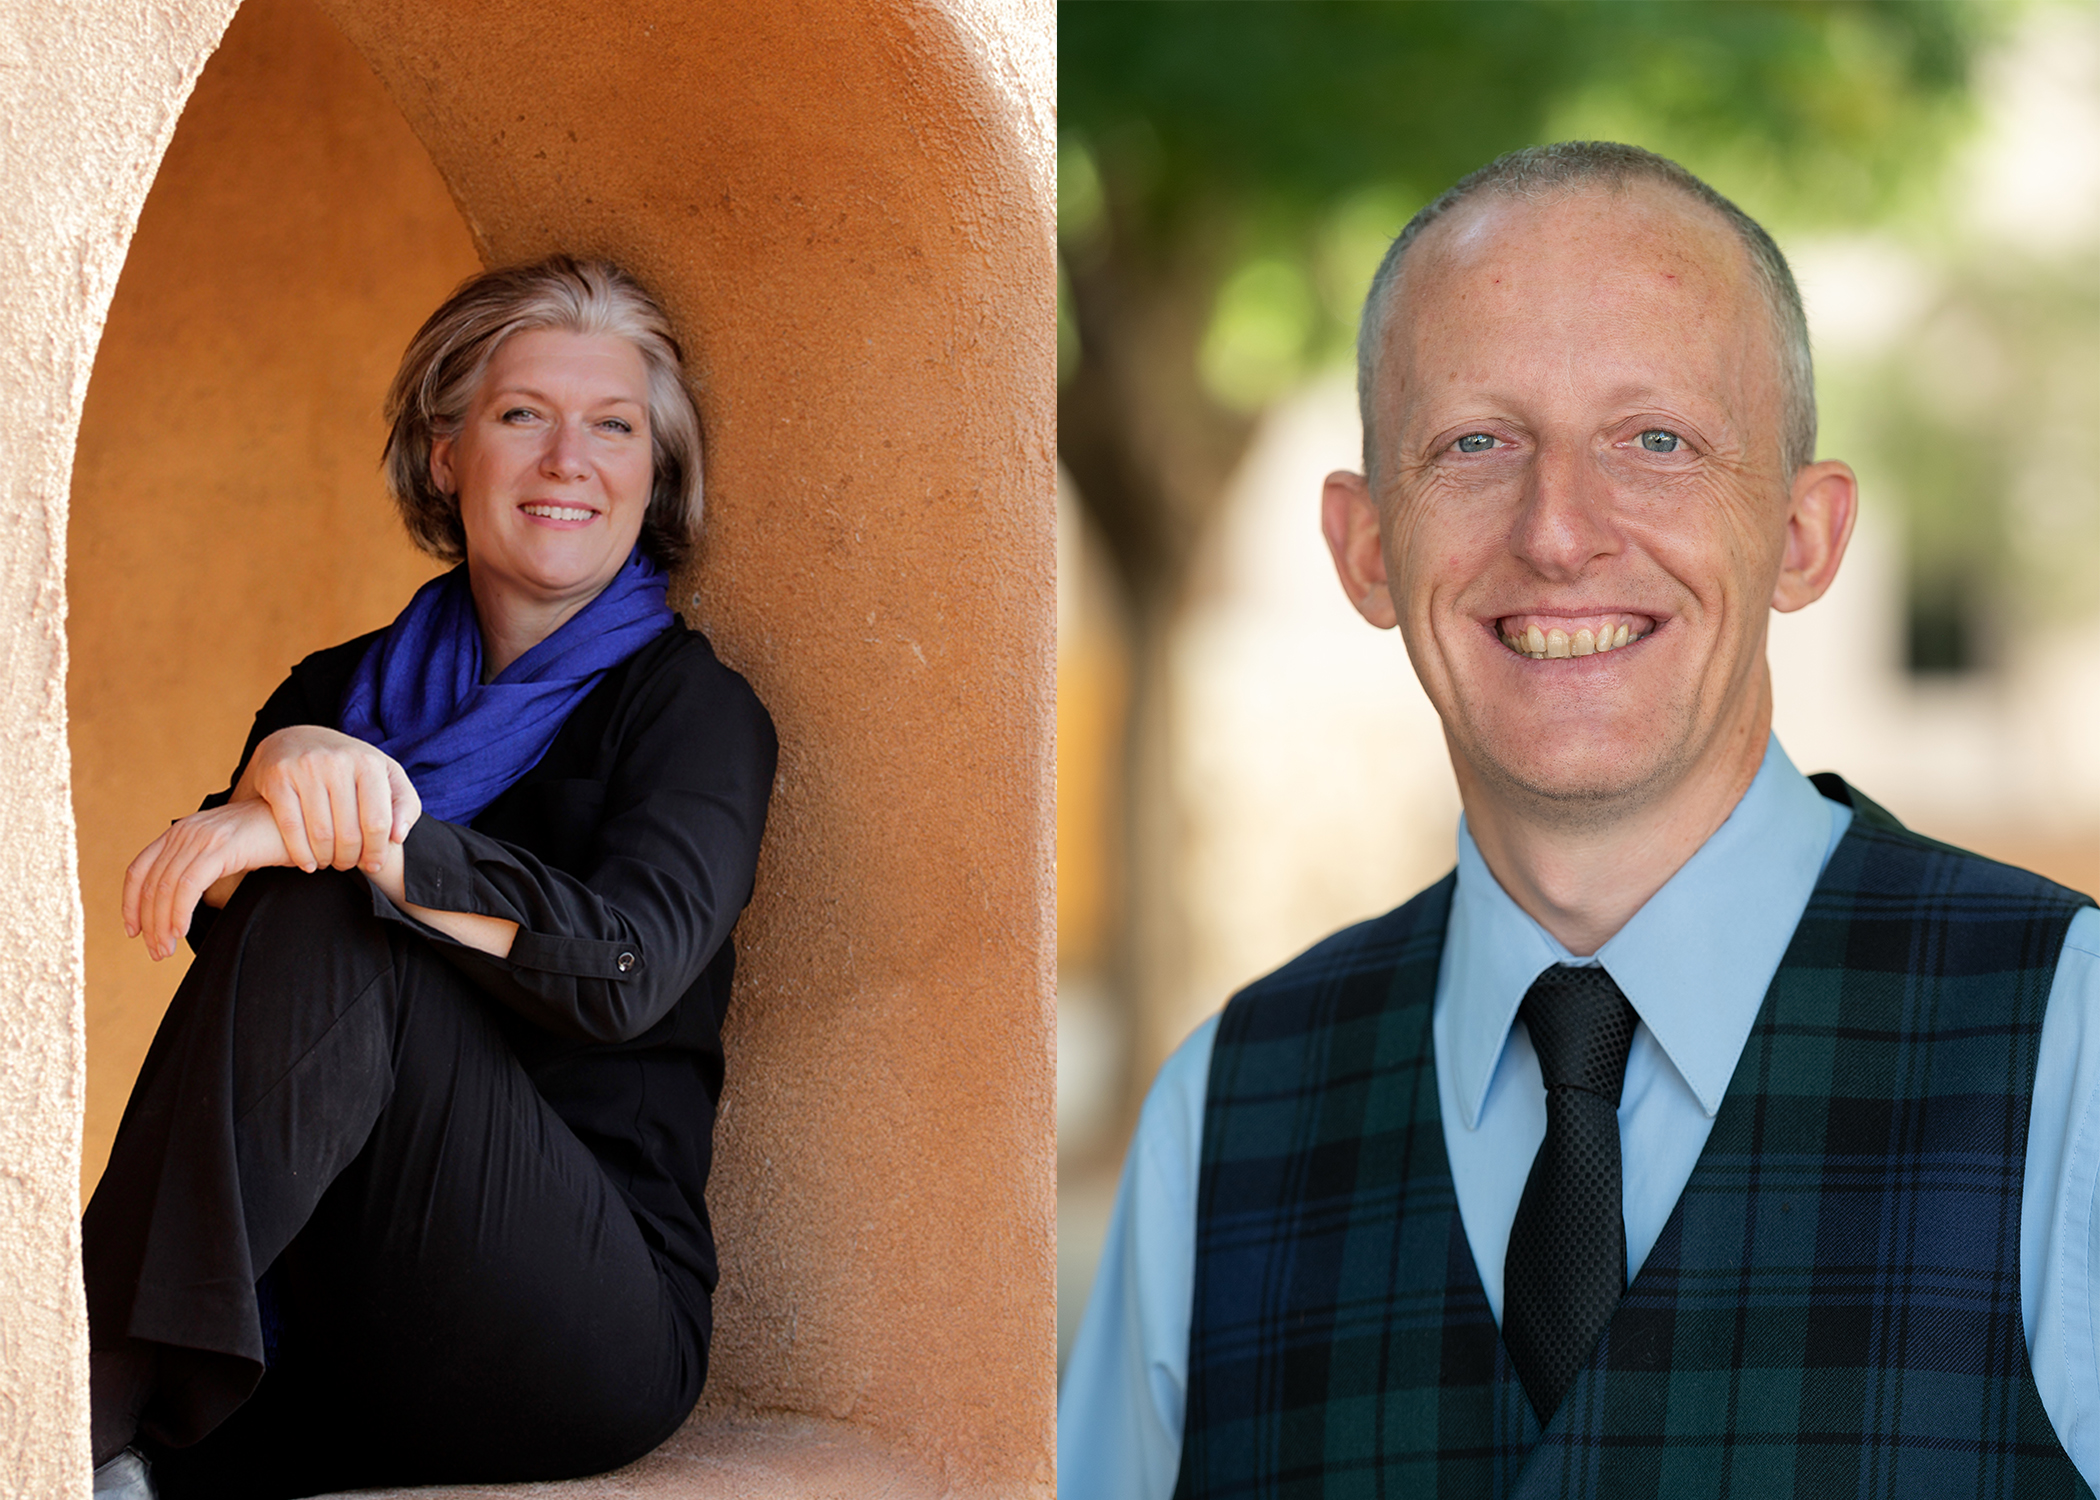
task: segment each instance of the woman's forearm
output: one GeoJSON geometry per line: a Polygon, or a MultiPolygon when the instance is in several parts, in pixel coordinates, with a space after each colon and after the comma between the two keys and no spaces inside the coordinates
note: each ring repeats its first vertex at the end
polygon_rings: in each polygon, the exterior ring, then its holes
{"type": "MultiPolygon", "coordinates": [[[[470,912],[449,912],[416,905],[405,900],[405,862],[400,845],[391,845],[379,872],[372,875],[375,884],[399,909],[467,946],[500,957],[507,956],[518,930],[518,923],[470,912]]],[[[200,897],[203,904],[216,909],[223,909],[245,876],[245,871],[223,876],[200,897]]]]}
{"type": "Polygon", "coordinates": [[[405,858],[402,845],[389,841],[380,869],[369,874],[375,886],[402,911],[466,946],[499,958],[507,957],[520,928],[516,922],[477,913],[439,910],[415,905],[405,898],[405,858]]]}

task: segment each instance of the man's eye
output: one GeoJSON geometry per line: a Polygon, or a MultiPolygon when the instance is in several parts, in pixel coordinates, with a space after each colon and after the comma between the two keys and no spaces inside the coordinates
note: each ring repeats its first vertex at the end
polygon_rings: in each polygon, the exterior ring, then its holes
{"type": "Polygon", "coordinates": [[[1671,453],[1679,450],[1683,441],[1674,433],[1661,429],[1652,429],[1640,433],[1639,443],[1647,451],[1658,453],[1671,453]]]}
{"type": "Polygon", "coordinates": [[[1474,433],[1460,437],[1454,445],[1457,451],[1470,454],[1484,452],[1495,446],[1497,440],[1493,436],[1482,433],[1474,433]]]}

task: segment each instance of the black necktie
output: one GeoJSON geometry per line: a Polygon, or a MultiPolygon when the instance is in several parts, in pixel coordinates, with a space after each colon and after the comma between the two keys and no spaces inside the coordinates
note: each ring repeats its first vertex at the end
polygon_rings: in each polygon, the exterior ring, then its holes
{"type": "Polygon", "coordinates": [[[1625,1287],[1626,1259],[1617,1109],[1637,1016],[1616,984],[1602,968],[1558,965],[1544,971],[1529,989],[1519,1010],[1539,1059],[1547,1093],[1547,1127],[1515,1215],[1505,1261],[1503,1338],[1541,1424],[1549,1421],[1578,1372],[1586,1364],[1625,1287]]]}

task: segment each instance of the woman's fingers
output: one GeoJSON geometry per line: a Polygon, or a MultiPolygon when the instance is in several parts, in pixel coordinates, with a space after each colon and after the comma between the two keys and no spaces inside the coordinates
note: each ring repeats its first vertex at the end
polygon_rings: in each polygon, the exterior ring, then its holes
{"type": "Polygon", "coordinates": [[[314,850],[321,863],[342,870],[375,865],[382,859],[392,820],[391,798],[383,755],[359,743],[355,752],[330,754],[324,772],[315,778],[325,789],[328,801],[329,847],[325,854],[317,844],[314,850]]]}
{"type": "Polygon", "coordinates": [[[391,758],[379,756],[375,758],[361,758],[357,768],[357,810],[361,839],[361,849],[356,863],[369,872],[376,872],[382,864],[396,818],[391,782],[391,758]]]}
{"type": "Polygon", "coordinates": [[[387,839],[402,840],[421,809],[406,775],[392,759],[365,742],[319,726],[294,726],[265,738],[249,766],[255,793],[285,815],[296,809],[297,825],[286,815],[277,819],[289,852],[303,869],[373,867],[384,858],[387,839]]]}
{"type": "Polygon", "coordinates": [[[232,803],[185,818],[147,846],[126,870],[122,911],[127,934],[143,938],[156,959],[172,954],[205,891],[222,878],[268,865],[289,864],[309,872],[325,867],[379,869],[386,862],[388,842],[403,842],[421,813],[421,800],[402,766],[368,743],[320,726],[296,726],[268,735],[251,758],[232,803]]]}
{"type": "Polygon", "coordinates": [[[215,807],[182,820],[155,877],[160,880],[159,921],[148,946],[153,958],[169,958],[180,944],[199,901],[221,875],[270,863],[266,853],[275,853],[275,863],[288,863],[281,833],[269,808],[247,803],[238,807],[215,807]]]}
{"type": "Polygon", "coordinates": [[[174,871],[169,890],[168,920],[160,935],[160,944],[153,957],[163,960],[175,953],[183,936],[188,932],[196,906],[204,891],[223,873],[223,851],[213,850],[174,871]]]}
{"type": "Polygon", "coordinates": [[[308,832],[308,817],[304,801],[293,784],[272,777],[261,797],[269,809],[292,863],[304,871],[311,872],[319,866],[308,832]]]}
{"type": "Polygon", "coordinates": [[[392,811],[390,836],[395,843],[403,843],[421,815],[422,809],[421,797],[404,768],[389,756],[385,760],[392,811]]]}
{"type": "Polygon", "coordinates": [[[143,917],[141,899],[148,876],[169,834],[164,832],[146,846],[130,863],[125,873],[122,898],[122,915],[127,937],[137,937],[141,934],[143,917]]]}
{"type": "Polygon", "coordinates": [[[125,902],[127,930],[142,937],[155,960],[170,957],[188,929],[197,904],[206,890],[222,876],[292,862],[272,810],[260,799],[250,799],[195,814],[174,825],[144,850],[127,871],[125,902]]]}
{"type": "Polygon", "coordinates": [[[175,827],[150,878],[154,884],[153,920],[147,931],[149,951],[157,961],[173,955],[187,927],[199,892],[223,871],[221,842],[215,825],[196,826],[203,813],[175,827]],[[185,884],[201,866],[213,872],[184,899],[185,884]]]}
{"type": "Polygon", "coordinates": [[[141,922],[148,951],[156,960],[166,956],[170,950],[165,938],[172,902],[169,886],[171,875],[186,859],[196,835],[191,818],[171,826],[160,842],[160,849],[144,880],[141,922]]]}
{"type": "Polygon", "coordinates": [[[419,795],[404,768],[391,757],[382,756],[391,799],[391,837],[395,843],[403,843],[420,816],[422,807],[419,795]]]}
{"type": "Polygon", "coordinates": [[[343,769],[332,757],[321,755],[308,758],[299,765],[294,783],[305,818],[307,840],[312,852],[315,868],[335,866],[340,829],[355,826],[354,817],[346,824],[342,816],[344,793],[339,784],[343,769]]]}

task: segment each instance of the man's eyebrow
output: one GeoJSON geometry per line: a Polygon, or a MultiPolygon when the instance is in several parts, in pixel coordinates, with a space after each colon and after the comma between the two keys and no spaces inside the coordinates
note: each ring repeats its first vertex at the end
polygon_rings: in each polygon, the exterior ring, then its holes
{"type": "Polygon", "coordinates": [[[1692,408],[1734,426],[1737,420],[1725,395],[1697,386],[1679,386],[1666,388],[1645,380],[1630,380],[1609,389],[1605,398],[1611,402],[1633,404],[1656,401],[1682,408],[1692,408]]]}

